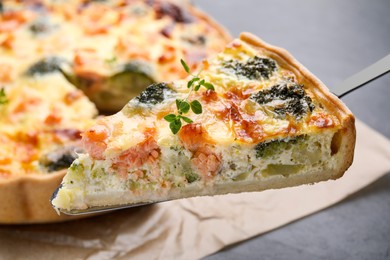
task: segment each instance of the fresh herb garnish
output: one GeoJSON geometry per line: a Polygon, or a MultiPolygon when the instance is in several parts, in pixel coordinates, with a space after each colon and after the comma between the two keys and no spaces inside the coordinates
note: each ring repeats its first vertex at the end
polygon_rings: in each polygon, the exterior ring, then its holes
{"type": "Polygon", "coordinates": [[[8,103],[8,100],[6,96],[5,90],[6,89],[2,88],[0,90],[0,105],[8,103]]]}
{"type": "Polygon", "coordinates": [[[112,64],[117,62],[117,57],[115,56],[110,57],[112,58],[107,58],[103,61],[108,64],[112,64]]]}
{"type": "Polygon", "coordinates": [[[184,99],[176,99],[177,114],[169,114],[164,117],[165,120],[170,123],[169,126],[173,134],[178,133],[182,126],[182,120],[186,123],[192,123],[194,120],[182,115],[188,113],[191,109],[193,113],[198,114],[202,114],[202,105],[198,100],[194,100],[188,103],[188,99],[193,91],[198,91],[202,86],[209,90],[215,90],[213,84],[207,82],[199,77],[200,72],[196,75],[192,74],[189,67],[185,62],[185,61],[181,59],[181,63],[184,69],[187,73],[194,77],[188,81],[187,86],[190,90],[186,98],[184,99]]]}

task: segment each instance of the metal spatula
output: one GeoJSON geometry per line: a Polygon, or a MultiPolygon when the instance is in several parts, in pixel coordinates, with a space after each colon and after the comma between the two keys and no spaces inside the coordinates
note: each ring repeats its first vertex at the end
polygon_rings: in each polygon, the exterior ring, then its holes
{"type": "MultiPolygon", "coordinates": [[[[390,71],[390,54],[358,73],[347,79],[340,84],[335,87],[333,93],[340,98],[353,91],[380,77],[384,75],[390,71]]],[[[156,203],[155,202],[151,203],[141,203],[121,205],[114,205],[98,207],[92,207],[87,209],[81,210],[72,210],[68,211],[62,209],[61,212],[68,215],[76,215],[96,213],[100,213],[114,210],[134,207],[146,205],[156,203]]],[[[61,186],[53,193],[51,200],[55,197],[57,193],[61,186]]]]}
{"type": "Polygon", "coordinates": [[[390,71],[390,54],[380,60],[356,74],[340,83],[333,89],[333,93],[340,98],[344,97],[344,96],[374,80],[386,74],[390,71]]]}

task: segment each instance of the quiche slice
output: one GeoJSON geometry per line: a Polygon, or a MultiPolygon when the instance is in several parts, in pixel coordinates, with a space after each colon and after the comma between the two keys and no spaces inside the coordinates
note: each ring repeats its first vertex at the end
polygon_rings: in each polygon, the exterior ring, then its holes
{"type": "Polygon", "coordinates": [[[173,82],[153,84],[131,101],[117,114],[99,119],[95,125],[83,133],[82,141],[86,152],[79,155],[68,170],[52,203],[55,208],[63,212],[75,212],[112,205],[147,203],[196,196],[266,190],[318,182],[341,177],[353,161],[355,138],[354,117],[345,105],[326,88],[321,82],[284,50],[267,44],[248,33],[244,33],[215,57],[203,62],[203,68],[198,74],[190,76],[187,80],[178,80],[173,82]],[[179,122],[173,118],[178,115],[178,109],[186,113],[179,122]],[[180,107],[184,99],[196,109],[180,107]],[[187,88],[195,81],[204,86],[187,88]]]}

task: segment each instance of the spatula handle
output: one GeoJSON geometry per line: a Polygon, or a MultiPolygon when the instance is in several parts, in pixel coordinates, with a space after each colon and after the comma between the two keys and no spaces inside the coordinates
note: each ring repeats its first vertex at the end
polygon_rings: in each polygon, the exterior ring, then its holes
{"type": "Polygon", "coordinates": [[[380,60],[347,79],[341,83],[336,86],[333,93],[340,98],[353,91],[378,78],[384,75],[390,71],[390,54],[380,60]]]}

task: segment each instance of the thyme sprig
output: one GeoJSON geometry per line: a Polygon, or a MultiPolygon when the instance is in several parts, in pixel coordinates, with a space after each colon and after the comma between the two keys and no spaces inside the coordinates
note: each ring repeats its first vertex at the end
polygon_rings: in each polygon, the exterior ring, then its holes
{"type": "Polygon", "coordinates": [[[8,103],[8,100],[6,96],[5,90],[6,89],[2,88],[0,90],[0,105],[2,105],[8,103]]]}
{"type": "Polygon", "coordinates": [[[182,126],[182,121],[186,123],[193,123],[193,120],[183,115],[187,114],[191,109],[194,114],[201,114],[203,111],[201,103],[197,100],[190,101],[189,103],[188,99],[192,93],[198,91],[202,86],[209,90],[215,90],[213,84],[207,82],[199,77],[200,71],[197,75],[193,75],[189,67],[183,59],[181,59],[181,63],[184,69],[188,74],[192,76],[192,79],[187,82],[187,87],[190,91],[185,99],[176,99],[177,114],[169,114],[164,117],[165,120],[170,123],[169,126],[173,134],[178,133],[182,126]]]}

